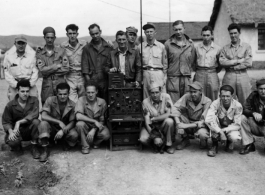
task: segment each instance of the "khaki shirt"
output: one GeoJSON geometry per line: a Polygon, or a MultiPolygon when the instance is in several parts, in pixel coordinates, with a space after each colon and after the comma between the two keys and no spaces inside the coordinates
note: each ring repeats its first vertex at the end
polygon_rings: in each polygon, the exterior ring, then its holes
{"type": "Polygon", "coordinates": [[[26,79],[30,81],[30,84],[32,88],[36,83],[38,79],[38,70],[36,66],[36,63],[35,52],[32,48],[31,51],[26,49],[25,54],[19,57],[17,54],[16,50],[9,50],[5,55],[3,66],[4,68],[5,78],[8,83],[12,88],[16,88],[18,80],[22,79],[26,79]]]}
{"type": "Polygon", "coordinates": [[[240,41],[240,43],[237,48],[232,44],[231,43],[223,47],[222,52],[221,50],[220,58],[219,60],[221,65],[226,68],[231,68],[235,70],[241,70],[249,68],[253,67],[252,66],[252,50],[250,45],[246,43],[240,41]],[[237,60],[242,59],[244,58],[245,59],[243,63],[239,64],[240,65],[233,66],[237,60]]]}
{"type": "Polygon", "coordinates": [[[200,121],[204,122],[206,117],[207,112],[212,102],[209,98],[202,94],[202,97],[200,103],[196,106],[192,100],[190,93],[188,93],[184,95],[174,104],[172,112],[172,115],[179,117],[182,115],[188,116],[187,117],[188,119],[192,121],[200,121]]]}
{"type": "Polygon", "coordinates": [[[231,121],[231,123],[225,128],[229,131],[230,130],[238,130],[240,129],[241,121],[241,117],[243,109],[241,104],[237,101],[233,99],[232,100],[231,104],[228,110],[225,109],[220,99],[220,98],[212,102],[206,116],[205,122],[209,127],[212,130],[217,133],[220,132],[221,128],[220,127],[222,126],[219,121],[231,121]],[[216,120],[216,116],[217,118],[219,120],[216,120]]]}
{"type": "Polygon", "coordinates": [[[107,105],[104,99],[98,98],[97,96],[96,105],[93,109],[90,105],[87,100],[86,96],[84,96],[79,98],[76,104],[75,111],[75,115],[78,113],[80,113],[92,119],[94,119],[98,121],[103,124],[104,124],[104,116],[105,112],[107,109],[107,105]]]}
{"type": "Polygon", "coordinates": [[[66,42],[61,43],[61,47],[65,49],[66,53],[67,58],[68,56],[69,62],[69,68],[70,72],[76,72],[81,71],[81,62],[83,49],[86,44],[86,41],[81,40],[80,39],[75,48],[70,45],[69,41],[64,41],[66,42]]]}
{"type": "Polygon", "coordinates": [[[170,108],[167,107],[167,103],[170,103],[170,105],[173,105],[172,101],[169,95],[165,93],[161,93],[159,104],[157,105],[152,101],[151,97],[146,98],[143,102],[142,104],[143,110],[145,110],[149,113],[151,118],[154,117],[156,117],[165,114],[170,108]]]}
{"type": "Polygon", "coordinates": [[[48,115],[56,119],[61,121],[66,125],[68,125],[71,121],[75,120],[75,112],[74,114],[75,103],[71,100],[68,98],[66,106],[63,113],[60,113],[60,110],[58,101],[57,96],[51,96],[53,97],[48,97],[45,102],[41,111],[41,114],[44,110],[45,111],[49,114],[48,115]]]}
{"type": "Polygon", "coordinates": [[[196,67],[203,68],[208,68],[210,69],[217,68],[219,64],[219,57],[221,49],[220,47],[212,42],[210,47],[208,51],[206,47],[205,47],[203,43],[199,43],[196,47],[195,45],[196,57],[196,67]]]}

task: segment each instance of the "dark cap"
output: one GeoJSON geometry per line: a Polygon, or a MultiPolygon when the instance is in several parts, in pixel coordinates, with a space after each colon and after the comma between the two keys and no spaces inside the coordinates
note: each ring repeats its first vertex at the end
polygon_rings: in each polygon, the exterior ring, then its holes
{"type": "Polygon", "coordinates": [[[259,79],[261,80],[257,80],[256,83],[256,87],[260,87],[258,86],[263,85],[265,84],[265,79],[259,79]]]}
{"type": "Polygon", "coordinates": [[[194,82],[190,84],[187,85],[197,90],[203,89],[203,88],[202,84],[197,81],[194,82]]]}
{"type": "Polygon", "coordinates": [[[46,27],[43,31],[43,33],[44,37],[47,33],[54,33],[55,36],[55,32],[54,28],[50,27],[46,27]]]}
{"type": "Polygon", "coordinates": [[[155,25],[152,23],[148,23],[143,26],[143,30],[146,30],[151,28],[155,29],[155,25]]]}
{"type": "Polygon", "coordinates": [[[138,30],[139,29],[134,28],[136,27],[131,26],[126,28],[126,32],[131,32],[137,34],[138,30]]]}
{"type": "Polygon", "coordinates": [[[233,87],[232,87],[229,85],[223,85],[220,89],[220,93],[223,89],[225,91],[230,91],[233,96],[234,91],[233,87]]]}
{"type": "Polygon", "coordinates": [[[27,43],[27,39],[22,35],[20,35],[15,38],[15,42],[21,41],[25,43],[27,43]]]}

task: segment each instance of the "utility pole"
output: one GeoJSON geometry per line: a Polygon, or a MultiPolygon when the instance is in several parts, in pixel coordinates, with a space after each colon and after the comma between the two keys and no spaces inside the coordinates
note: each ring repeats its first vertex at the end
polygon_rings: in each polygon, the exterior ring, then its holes
{"type": "Polygon", "coordinates": [[[171,0],[169,0],[169,38],[171,35],[171,0]]]}

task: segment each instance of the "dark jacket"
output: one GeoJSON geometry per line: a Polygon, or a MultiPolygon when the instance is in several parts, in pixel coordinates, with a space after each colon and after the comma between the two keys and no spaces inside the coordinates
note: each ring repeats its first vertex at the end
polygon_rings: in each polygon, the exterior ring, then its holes
{"type": "MultiPolygon", "coordinates": [[[[141,64],[141,60],[140,55],[138,50],[133,49],[129,48],[126,53],[125,60],[125,79],[134,80],[132,81],[137,81],[140,83],[142,79],[141,64]]],[[[120,68],[119,59],[119,52],[117,47],[115,50],[110,52],[107,63],[105,67],[105,72],[108,73],[111,68],[115,67],[118,69],[120,68]]]]}

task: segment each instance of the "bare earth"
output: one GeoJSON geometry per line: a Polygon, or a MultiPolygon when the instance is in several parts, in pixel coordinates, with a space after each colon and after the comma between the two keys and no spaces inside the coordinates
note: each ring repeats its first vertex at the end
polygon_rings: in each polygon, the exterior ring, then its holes
{"type": "MultiPolygon", "coordinates": [[[[0,195],[7,195],[19,194],[24,195],[40,195],[44,194],[61,195],[102,195],[109,194],[117,195],[124,194],[133,195],[138,194],[149,195],[177,195],[204,195],[222,195],[227,194],[232,195],[236,194],[241,195],[261,195],[265,194],[265,174],[263,174],[265,167],[264,158],[265,158],[263,138],[256,138],[256,152],[243,156],[238,153],[240,147],[240,143],[237,144],[233,154],[226,153],[221,146],[219,149],[219,153],[214,159],[207,156],[207,150],[200,150],[198,140],[192,140],[192,145],[182,151],[176,151],[174,155],[164,154],[153,154],[149,148],[146,148],[142,151],[135,150],[117,151],[110,152],[107,144],[103,144],[100,150],[92,150],[90,154],[84,156],[80,152],[80,146],[69,152],[63,152],[59,146],[52,147],[49,163],[45,165],[33,160],[28,147],[25,147],[25,155],[19,155],[9,151],[0,151],[0,195]],[[18,189],[14,185],[19,166],[23,174],[24,178],[22,186],[18,189]],[[6,176],[1,172],[3,165],[6,176]]],[[[7,87],[6,81],[0,81],[0,92],[1,90],[0,107],[2,111],[7,101],[6,95],[7,87]]],[[[249,74],[252,78],[259,78],[263,77],[265,70],[260,71],[250,71],[249,74]]],[[[3,144],[4,133],[0,131],[0,145],[3,144]]]]}

